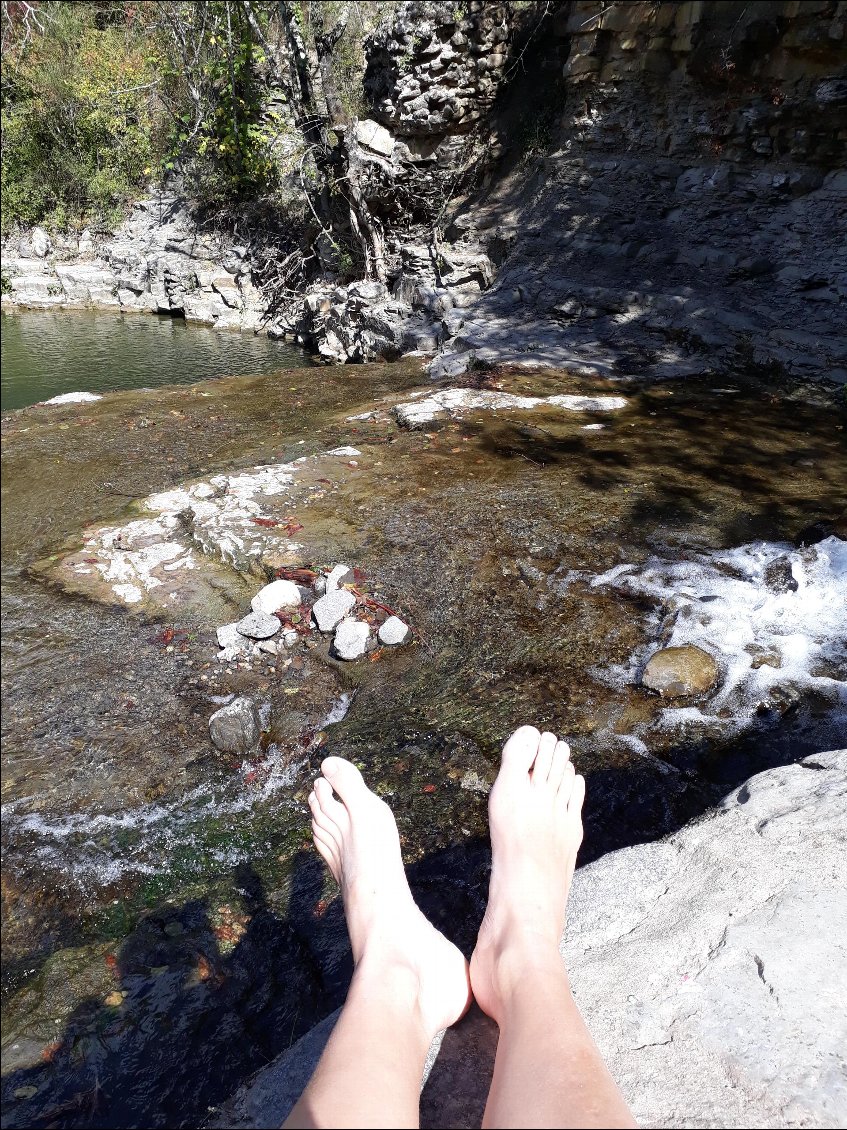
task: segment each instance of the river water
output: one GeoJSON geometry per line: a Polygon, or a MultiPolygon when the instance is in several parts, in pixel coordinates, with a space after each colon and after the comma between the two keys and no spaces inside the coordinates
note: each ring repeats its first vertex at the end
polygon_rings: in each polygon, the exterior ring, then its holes
{"type": "Polygon", "coordinates": [[[797,532],[823,520],[840,521],[847,495],[842,411],[827,393],[726,379],[644,386],[578,379],[563,373],[488,378],[487,386],[521,394],[623,394],[628,407],[600,418],[548,410],[472,414],[418,431],[402,431],[384,409],[426,383],[416,362],[335,369],[306,369],[110,395],[93,404],[29,408],[3,417],[4,1100],[8,1125],[195,1125],[245,1078],[339,1003],[350,971],[341,908],[308,843],[305,797],[320,758],[329,750],[355,759],[396,812],[415,894],[435,921],[468,948],[482,911],[487,880],[486,795],[503,737],[524,720],[567,734],[589,786],[584,857],[665,833],[698,814],[757,769],[843,743],[845,656],[834,607],[844,572],[842,543],[833,537],[796,551],[797,532]],[[299,565],[355,565],[376,598],[401,612],[416,629],[415,645],[373,662],[339,665],[321,644],[280,661],[221,664],[213,629],[244,613],[258,579],[222,571],[203,606],[155,620],[64,592],[55,561],[82,542],[84,529],[132,517],[134,501],[182,483],[326,452],[352,443],[360,456],[326,458],[303,495],[279,505],[302,525],[299,565]],[[782,675],[760,702],[730,649],[722,658],[722,685],[711,700],[675,712],[636,684],[642,657],[668,639],[668,610],[682,597],[695,612],[697,638],[720,650],[743,623],[748,647],[781,650],[782,675]],[[206,728],[213,709],[235,693],[251,693],[264,705],[268,729],[261,753],[247,763],[213,753],[206,728]],[[769,594],[755,561],[788,555],[801,582],[796,593],[769,594]]]}
{"type": "Polygon", "coordinates": [[[188,324],[181,318],[118,314],[112,316],[90,312],[26,311],[0,315],[0,411],[16,409],[59,395],[77,391],[97,393],[122,389],[155,388],[165,384],[184,383],[238,373],[262,373],[304,365],[304,352],[296,346],[257,335],[221,332],[188,324]]]}

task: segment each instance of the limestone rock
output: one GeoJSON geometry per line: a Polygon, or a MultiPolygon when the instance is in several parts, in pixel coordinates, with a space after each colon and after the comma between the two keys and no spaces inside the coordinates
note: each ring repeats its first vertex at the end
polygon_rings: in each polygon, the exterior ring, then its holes
{"type": "Polygon", "coordinates": [[[716,684],[719,673],[717,663],[711,655],[693,644],[663,649],[655,653],[648,662],[642,676],[642,684],[666,698],[676,698],[707,693],[716,684]]]}
{"type": "Polygon", "coordinates": [[[336,630],[333,642],[333,649],[336,656],[341,659],[349,661],[360,658],[365,654],[370,636],[370,627],[367,623],[350,618],[346,618],[341,621],[336,630]]]}
{"type": "Polygon", "coordinates": [[[393,614],[381,625],[378,631],[378,637],[379,643],[385,646],[403,646],[412,640],[412,631],[405,622],[393,614]]]}
{"type": "Polygon", "coordinates": [[[301,602],[301,594],[297,585],[290,581],[282,579],[277,579],[264,587],[252,598],[251,607],[254,612],[259,613],[271,614],[283,608],[297,608],[301,602]]]}
{"type": "Polygon", "coordinates": [[[254,640],[262,640],[270,638],[278,633],[281,627],[279,619],[265,612],[253,611],[237,623],[236,627],[240,634],[254,640]]]}
{"type": "Polygon", "coordinates": [[[340,588],[343,584],[354,582],[354,574],[352,569],[343,564],[338,564],[326,575],[325,586],[325,592],[333,592],[340,588]]]}
{"type": "Polygon", "coordinates": [[[312,609],[312,619],[320,632],[332,632],[354,606],[356,602],[355,596],[347,590],[339,589],[333,592],[329,592],[316,601],[312,609]]]}
{"type": "Polygon", "coordinates": [[[241,697],[217,710],[209,719],[209,730],[211,739],[216,748],[222,752],[237,755],[245,755],[255,749],[258,744],[261,732],[261,725],[258,711],[254,702],[247,696],[241,697]]]}
{"type": "Polygon", "coordinates": [[[221,650],[217,657],[223,661],[229,661],[236,658],[240,655],[248,653],[253,642],[240,633],[236,622],[216,628],[216,635],[217,641],[221,650]]]}
{"type": "MultiPolygon", "coordinates": [[[[847,1090],[843,1057],[847,993],[844,976],[847,904],[840,893],[847,879],[843,849],[847,806],[847,749],[818,754],[759,774],[731,792],[718,807],[665,840],[619,849],[575,872],[562,945],[575,995],[608,1066],[641,1126],[804,1127],[847,1126],[847,1090]]],[[[497,1044],[497,1025],[473,1008],[443,1041],[436,1037],[428,1055],[421,1098],[421,1127],[479,1127],[497,1044]]],[[[249,1081],[212,1117],[209,1126],[248,1130],[282,1124],[308,1081],[338,1018],[335,1012],[249,1081]]]]}

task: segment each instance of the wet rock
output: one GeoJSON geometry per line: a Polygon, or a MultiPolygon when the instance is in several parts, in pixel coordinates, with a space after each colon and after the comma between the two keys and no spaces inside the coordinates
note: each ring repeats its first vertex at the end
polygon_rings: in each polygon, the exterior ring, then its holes
{"type": "Polygon", "coordinates": [[[313,607],[312,612],[313,621],[320,632],[332,632],[353,607],[356,602],[355,596],[346,589],[339,589],[333,592],[329,592],[318,600],[313,607]]]}
{"type": "Polygon", "coordinates": [[[297,608],[302,601],[300,589],[291,581],[279,579],[272,582],[261,589],[251,601],[251,607],[254,613],[271,614],[282,608],[297,608]]]}
{"type": "Polygon", "coordinates": [[[338,590],[343,584],[352,583],[354,580],[354,574],[351,568],[343,564],[338,564],[326,575],[325,582],[325,591],[329,593],[338,590]]]}
{"type": "Polygon", "coordinates": [[[370,636],[370,626],[366,623],[349,618],[344,618],[338,626],[333,642],[333,649],[336,656],[341,659],[348,661],[356,660],[365,654],[370,636]]]}
{"type": "Polygon", "coordinates": [[[837,520],[821,519],[803,528],[794,538],[794,543],[798,548],[815,545],[834,535],[843,540],[847,540],[847,516],[843,516],[837,520]]]}
{"type": "Polygon", "coordinates": [[[782,664],[782,658],[779,652],[774,648],[765,648],[759,645],[751,644],[744,649],[751,655],[751,669],[756,670],[764,666],[769,666],[775,669],[781,668],[782,664]]]}
{"type": "Polygon", "coordinates": [[[707,693],[716,684],[718,677],[717,663],[709,653],[693,645],[685,645],[663,649],[655,653],[646,665],[642,678],[642,684],[665,698],[676,698],[707,693]]]}
{"type": "Polygon", "coordinates": [[[249,697],[240,697],[216,711],[209,720],[209,731],[211,739],[216,748],[222,752],[238,755],[244,755],[252,751],[258,744],[261,732],[260,716],[255,704],[249,697]]]}
{"type": "Polygon", "coordinates": [[[410,642],[412,638],[412,632],[408,625],[397,616],[392,615],[379,627],[378,636],[379,643],[386,646],[401,646],[410,642]]]}
{"type": "Polygon", "coordinates": [[[469,769],[465,772],[460,783],[460,787],[464,790],[487,794],[491,791],[491,784],[474,770],[469,769]]]}
{"type": "Polygon", "coordinates": [[[239,633],[253,640],[263,640],[273,637],[280,629],[280,622],[276,617],[264,612],[254,612],[249,614],[239,621],[236,626],[239,633]]]}
{"type": "Polygon", "coordinates": [[[798,590],[798,583],[793,574],[790,559],[786,556],[780,556],[769,563],[763,572],[763,578],[766,585],[775,593],[784,593],[798,590]]]}

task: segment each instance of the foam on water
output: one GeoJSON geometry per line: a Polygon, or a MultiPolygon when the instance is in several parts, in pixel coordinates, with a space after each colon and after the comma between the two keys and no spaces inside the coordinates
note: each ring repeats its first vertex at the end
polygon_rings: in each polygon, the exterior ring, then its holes
{"type": "Polygon", "coordinates": [[[721,552],[704,553],[682,562],[652,557],[641,568],[621,564],[590,580],[591,587],[608,587],[624,593],[646,597],[655,605],[648,619],[655,641],[638,650],[627,664],[594,673],[605,681],[620,685],[637,683],[648,657],[660,647],[695,645],[714,655],[722,673],[717,691],[701,706],[668,707],[661,712],[659,724],[667,729],[694,724],[739,729],[747,724],[755,711],[789,696],[814,692],[824,698],[847,724],[847,543],[832,536],[813,547],[798,550],[786,543],[756,542],[721,552]],[[777,592],[766,584],[765,573],[777,559],[788,559],[797,589],[777,592]]]}

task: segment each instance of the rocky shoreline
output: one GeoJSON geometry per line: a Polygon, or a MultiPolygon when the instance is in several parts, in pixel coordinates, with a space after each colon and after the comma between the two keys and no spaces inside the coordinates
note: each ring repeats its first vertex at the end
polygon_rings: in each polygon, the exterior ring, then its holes
{"type": "Polygon", "coordinates": [[[416,352],[433,357],[431,377],[449,377],[474,369],[564,369],[586,375],[667,377],[745,372],[838,383],[847,381],[847,360],[838,312],[847,292],[839,218],[847,190],[843,161],[847,92],[841,73],[845,28],[836,4],[776,4],[759,20],[754,6],[736,16],[718,4],[611,5],[589,0],[545,7],[541,23],[529,30],[518,6],[472,4],[462,20],[445,4],[414,1],[394,6],[392,16],[367,42],[363,93],[368,114],[349,128],[362,194],[384,237],[386,263],[378,276],[352,280],[338,270],[304,278],[281,305],[266,274],[274,236],[245,222],[243,239],[203,222],[176,187],[151,191],[116,231],[66,236],[36,230],[8,233],[3,244],[4,304],[9,307],[89,307],[177,315],[210,327],[293,336],[328,363],[364,362],[416,352]]]}

